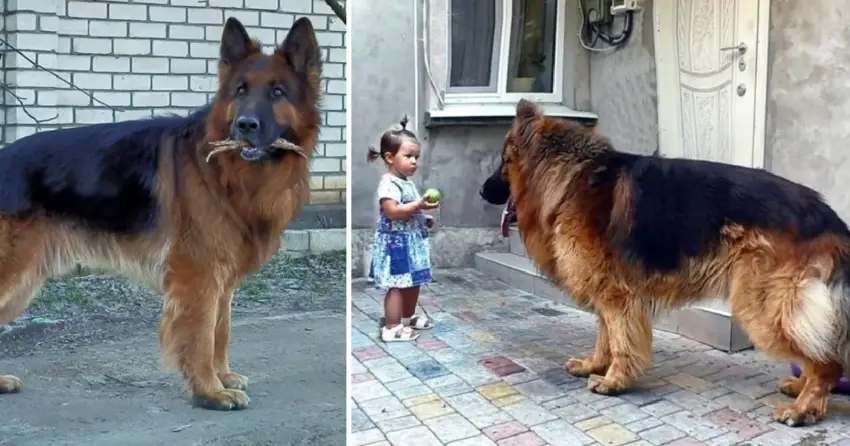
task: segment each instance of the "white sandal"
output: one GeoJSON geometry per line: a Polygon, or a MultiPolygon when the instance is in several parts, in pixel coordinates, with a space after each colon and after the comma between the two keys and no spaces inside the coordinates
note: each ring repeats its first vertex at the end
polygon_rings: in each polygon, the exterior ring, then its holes
{"type": "Polygon", "coordinates": [[[434,325],[428,317],[424,315],[415,315],[410,318],[401,320],[403,324],[406,325],[415,330],[428,330],[433,329],[434,325]]]}
{"type": "Polygon", "coordinates": [[[416,340],[420,335],[419,333],[415,332],[409,327],[403,325],[403,324],[399,324],[392,328],[382,327],[381,330],[381,337],[384,342],[407,342],[416,340]]]}

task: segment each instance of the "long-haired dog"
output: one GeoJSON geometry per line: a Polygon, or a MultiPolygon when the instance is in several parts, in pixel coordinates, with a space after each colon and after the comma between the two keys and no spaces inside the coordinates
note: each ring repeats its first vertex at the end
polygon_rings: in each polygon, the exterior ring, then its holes
{"type": "Polygon", "coordinates": [[[778,358],[799,361],[804,371],[801,378],[787,377],[780,382],[780,391],[797,399],[775,409],[775,420],[792,425],[817,422],[825,416],[829,394],[844,371],[850,369],[850,230],[815,191],[762,170],[704,161],[644,156],[619,152],[595,129],[568,120],[545,117],[535,104],[521,100],[503,148],[501,165],[483,184],[480,195],[491,204],[505,204],[514,213],[528,253],[542,272],[552,279],[580,305],[596,312],[599,330],[593,354],[583,359],[569,359],[564,365],[570,374],[587,378],[590,391],[609,395],[629,389],[651,364],[651,318],[657,311],[673,309],[705,299],[726,298],[734,315],[757,348],[778,358]]]}
{"type": "MultiPolygon", "coordinates": [[[[183,372],[196,403],[209,408],[227,410],[248,407],[247,379],[229,370],[228,351],[231,329],[231,299],[238,284],[277,251],[282,231],[309,196],[309,164],[320,129],[321,56],[312,25],[305,17],[295,22],[287,36],[271,55],[263,54],[259,42],[251,39],[240,22],[231,17],[225,24],[221,40],[217,95],[212,103],[186,117],[172,116],[47,131],[23,138],[0,151],[0,323],[9,322],[26,309],[47,278],[66,273],[77,264],[108,269],[147,284],[164,295],[159,341],[164,354],[183,372]]],[[[0,376],[0,393],[17,392],[23,384],[16,376],[0,376]]]]}

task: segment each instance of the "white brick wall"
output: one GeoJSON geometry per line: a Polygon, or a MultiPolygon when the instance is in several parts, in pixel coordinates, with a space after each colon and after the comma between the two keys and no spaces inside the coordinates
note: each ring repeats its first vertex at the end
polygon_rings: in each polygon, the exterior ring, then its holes
{"type": "Polygon", "coordinates": [[[224,20],[232,15],[240,19],[252,36],[260,39],[269,50],[282,41],[295,19],[306,15],[313,22],[325,61],[323,128],[313,170],[311,202],[324,204],[344,202],[346,129],[345,26],[321,0],[124,0],[35,0],[8,2],[3,27],[3,39],[23,53],[4,52],[2,79],[11,89],[3,95],[4,113],[0,114],[0,141],[5,144],[41,129],[132,119],[170,112],[185,114],[208,101],[213,95],[216,84],[215,70],[218,45],[224,20]],[[65,80],[93,95],[94,99],[70,86],[65,80]],[[43,121],[39,126],[29,115],[43,121]],[[34,66],[34,62],[55,73],[34,66]]]}

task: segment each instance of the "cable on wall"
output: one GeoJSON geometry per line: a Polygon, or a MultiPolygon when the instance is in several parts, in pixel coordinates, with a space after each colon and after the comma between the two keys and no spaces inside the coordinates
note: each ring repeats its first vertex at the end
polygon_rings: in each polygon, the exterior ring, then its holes
{"type": "MultiPolygon", "coordinates": [[[[430,65],[430,59],[431,55],[428,45],[430,38],[430,17],[429,0],[423,0],[422,7],[422,37],[421,41],[423,46],[422,51],[423,53],[422,58],[426,76],[428,78],[429,82],[437,101],[440,110],[444,108],[442,93],[438,87],[433,76],[430,65]]],[[[449,9],[447,4],[447,14],[449,14],[449,9]]]]}
{"type": "Polygon", "coordinates": [[[578,36],[581,46],[586,50],[594,52],[605,52],[614,51],[623,47],[629,40],[633,31],[634,11],[630,11],[625,14],[621,31],[617,34],[613,34],[613,19],[610,23],[604,24],[589,24],[587,18],[590,13],[595,11],[591,9],[584,11],[584,1],[577,1],[581,19],[581,24],[578,36]],[[596,47],[600,40],[609,46],[604,47],[596,47]]]}

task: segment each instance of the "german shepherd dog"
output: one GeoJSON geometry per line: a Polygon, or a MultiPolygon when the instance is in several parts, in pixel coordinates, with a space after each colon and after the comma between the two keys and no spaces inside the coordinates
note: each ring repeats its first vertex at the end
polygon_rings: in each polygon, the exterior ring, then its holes
{"type": "Polygon", "coordinates": [[[847,226],[815,191],[762,170],[704,161],[647,156],[618,152],[596,128],[544,116],[536,105],[524,100],[517,104],[515,119],[505,139],[500,166],[484,183],[479,194],[490,204],[505,205],[514,214],[529,255],[541,271],[572,296],[576,303],[598,315],[598,334],[594,351],[587,359],[570,358],[564,365],[570,374],[588,378],[588,389],[599,394],[613,394],[630,389],[651,365],[652,318],[658,311],[673,309],[705,299],[724,298],[755,347],[783,360],[794,360],[802,365],[803,376],[782,378],[780,391],[797,399],[775,409],[775,420],[794,426],[814,423],[826,416],[828,396],[850,365],[850,236],[847,226]]]}
{"type": "MultiPolygon", "coordinates": [[[[221,411],[248,407],[247,378],[231,371],[228,360],[232,294],[244,277],[260,268],[278,249],[281,233],[309,195],[309,160],[317,142],[320,124],[321,58],[312,23],[304,17],[295,22],[284,41],[269,55],[262,53],[260,42],[251,39],[238,19],[231,18],[225,23],[221,40],[217,93],[213,102],[186,117],[172,116],[47,131],[23,138],[0,151],[0,323],[9,322],[26,309],[47,278],[68,273],[77,263],[110,270],[148,285],[164,296],[159,338],[163,353],[184,375],[196,404],[221,411]],[[225,149],[213,145],[226,140],[225,149]]],[[[0,394],[21,390],[21,379],[0,375],[0,394]]]]}

